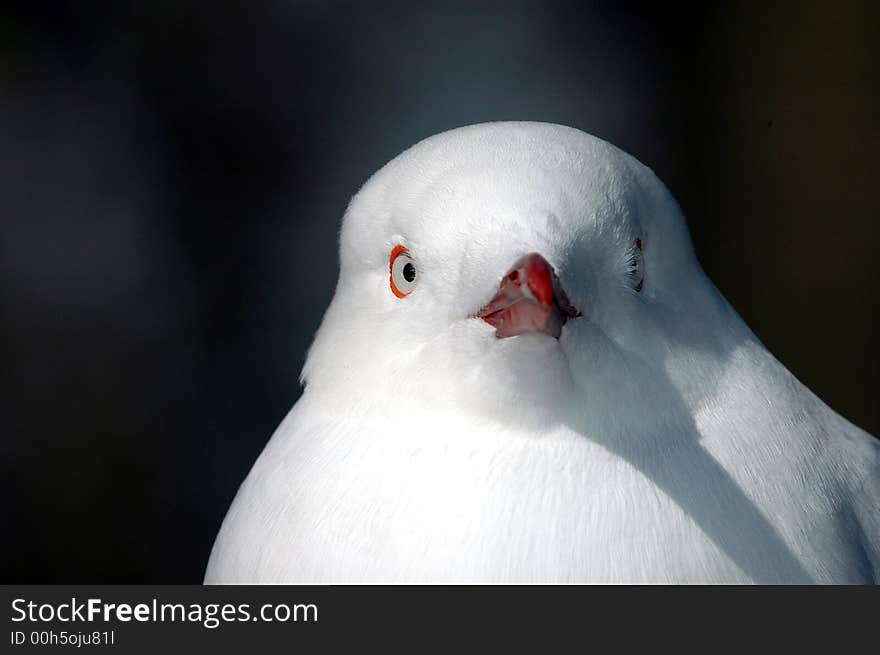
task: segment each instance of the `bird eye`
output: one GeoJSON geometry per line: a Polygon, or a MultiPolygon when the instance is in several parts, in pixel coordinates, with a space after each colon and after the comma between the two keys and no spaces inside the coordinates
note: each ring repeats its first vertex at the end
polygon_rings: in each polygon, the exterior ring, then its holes
{"type": "Polygon", "coordinates": [[[633,283],[635,292],[641,292],[644,284],[643,253],[643,244],[641,238],[636,238],[630,261],[630,277],[633,283]]]}
{"type": "Polygon", "coordinates": [[[390,287],[395,296],[399,298],[403,298],[409,295],[413,290],[415,286],[417,277],[417,270],[415,262],[405,247],[398,245],[393,248],[390,257],[390,287]]]}

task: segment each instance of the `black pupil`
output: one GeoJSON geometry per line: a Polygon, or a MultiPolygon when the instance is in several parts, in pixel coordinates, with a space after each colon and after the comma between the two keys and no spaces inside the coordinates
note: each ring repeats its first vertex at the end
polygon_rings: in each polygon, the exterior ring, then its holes
{"type": "Polygon", "coordinates": [[[412,282],[415,278],[416,274],[416,269],[413,263],[406,263],[402,271],[404,279],[408,282],[412,282]]]}

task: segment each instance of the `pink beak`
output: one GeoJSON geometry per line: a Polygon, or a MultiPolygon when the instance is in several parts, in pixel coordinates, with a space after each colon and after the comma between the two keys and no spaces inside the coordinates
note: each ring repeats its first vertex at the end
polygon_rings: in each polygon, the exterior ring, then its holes
{"type": "Polygon", "coordinates": [[[537,253],[530,253],[519,260],[502,279],[499,290],[495,297],[473,316],[482,319],[496,328],[496,338],[502,338],[514,336],[527,332],[543,333],[558,339],[564,324],[571,318],[582,316],[580,312],[572,305],[562,287],[554,270],[544,257],[537,253]]]}

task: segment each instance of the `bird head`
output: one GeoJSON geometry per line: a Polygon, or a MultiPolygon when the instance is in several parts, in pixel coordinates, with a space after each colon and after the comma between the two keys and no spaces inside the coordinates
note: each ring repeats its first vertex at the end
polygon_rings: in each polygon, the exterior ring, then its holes
{"type": "Polygon", "coordinates": [[[674,199],[649,169],[610,144],[572,128],[540,123],[491,123],[453,130],[421,141],[379,170],[350,201],[340,236],[340,275],[336,291],[302,372],[307,388],[323,388],[331,395],[362,398],[365,406],[383,402],[395,407],[419,405],[491,408],[502,415],[519,416],[523,407],[548,407],[627,392],[640,393],[636,373],[662,366],[675,341],[718,310],[712,303],[713,290],[694,257],[685,222],[674,199]]]}

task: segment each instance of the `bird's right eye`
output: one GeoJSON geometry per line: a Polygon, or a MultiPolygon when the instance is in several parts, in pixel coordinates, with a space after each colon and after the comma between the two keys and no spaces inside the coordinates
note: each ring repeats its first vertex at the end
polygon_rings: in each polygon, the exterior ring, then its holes
{"type": "Polygon", "coordinates": [[[641,292],[644,284],[644,277],[643,260],[644,256],[643,249],[643,243],[641,238],[636,238],[634,243],[635,247],[632,252],[630,263],[630,277],[632,281],[633,287],[636,292],[641,292]]]}
{"type": "Polygon", "coordinates": [[[397,245],[392,249],[389,262],[390,274],[390,287],[395,296],[399,298],[404,298],[410,294],[415,287],[417,276],[417,268],[414,260],[405,247],[401,245],[397,245]]]}

